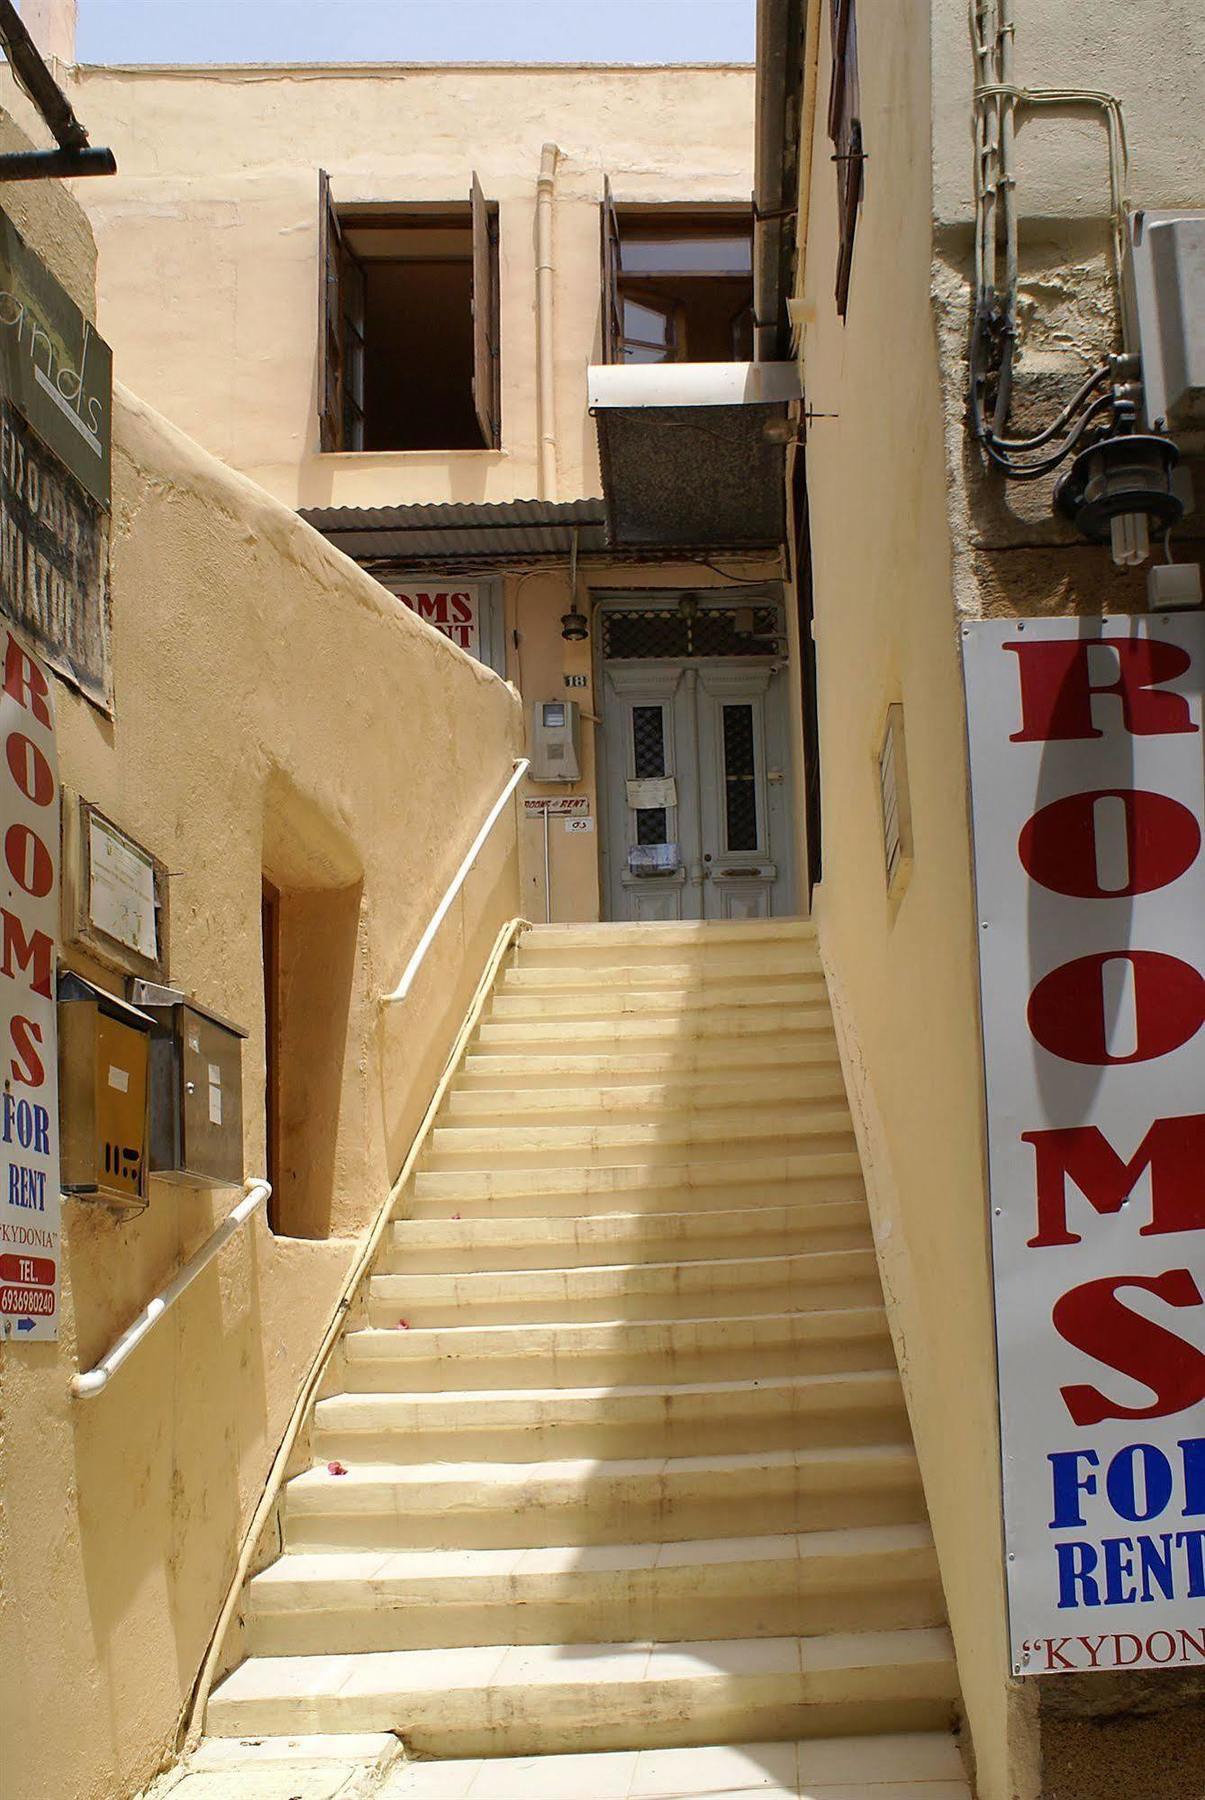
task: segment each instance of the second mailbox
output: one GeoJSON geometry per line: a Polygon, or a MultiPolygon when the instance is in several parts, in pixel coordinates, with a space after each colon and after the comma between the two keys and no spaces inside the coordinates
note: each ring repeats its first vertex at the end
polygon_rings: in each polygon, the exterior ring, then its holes
{"type": "Polygon", "coordinates": [[[150,1168],[160,1178],[207,1186],[241,1186],[244,1175],[242,1111],[242,1042],[247,1033],[174,989],[138,981],[135,985],[136,1004],[155,1021],[151,1042],[150,1095],[150,1168]]]}

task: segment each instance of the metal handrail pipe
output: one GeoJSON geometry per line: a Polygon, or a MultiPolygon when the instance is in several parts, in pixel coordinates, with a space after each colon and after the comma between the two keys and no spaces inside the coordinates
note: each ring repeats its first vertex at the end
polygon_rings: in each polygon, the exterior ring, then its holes
{"type": "Polygon", "coordinates": [[[484,821],[411,956],[395,989],[382,996],[382,1005],[398,1004],[406,998],[438,930],[464,883],[503,809],[529,767],[530,759],[522,758],[515,761],[512,774],[484,821]]]}
{"type": "Polygon", "coordinates": [[[70,1392],[77,1398],[91,1398],[103,1391],[115,1373],[203,1270],[207,1267],[222,1247],[270,1196],[272,1189],[267,1180],[255,1179],[245,1183],[243,1197],[211,1235],[183,1265],[163,1290],[153,1298],[136,1320],[121,1334],[107,1354],[89,1371],[76,1373],[70,1384],[70,1392]]]}

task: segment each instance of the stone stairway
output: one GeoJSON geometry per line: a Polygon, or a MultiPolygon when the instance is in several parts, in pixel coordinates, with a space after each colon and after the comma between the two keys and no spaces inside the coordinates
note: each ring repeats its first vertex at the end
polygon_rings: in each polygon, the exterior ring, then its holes
{"type": "Polygon", "coordinates": [[[557,1800],[752,1794],[962,1800],[969,1794],[951,1736],[957,1686],[936,1564],[882,1301],[854,1141],[812,929],[801,922],[547,927],[527,930],[498,985],[350,1325],[313,1420],[314,1466],[286,1486],[283,1555],[249,1583],[245,1660],[212,1695],[206,1721],[210,1739],[397,1732],[414,1758],[381,1791],[406,1799],[557,1800]]]}

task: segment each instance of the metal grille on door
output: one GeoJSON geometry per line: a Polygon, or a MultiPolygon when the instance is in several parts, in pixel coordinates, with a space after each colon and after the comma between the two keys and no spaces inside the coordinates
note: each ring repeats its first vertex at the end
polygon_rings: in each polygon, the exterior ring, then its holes
{"type": "Polygon", "coordinates": [[[608,660],[663,659],[681,660],[705,657],[765,657],[774,651],[780,624],[777,611],[771,607],[731,609],[704,607],[691,617],[669,608],[648,611],[610,610],[603,612],[603,657],[608,660]]]}

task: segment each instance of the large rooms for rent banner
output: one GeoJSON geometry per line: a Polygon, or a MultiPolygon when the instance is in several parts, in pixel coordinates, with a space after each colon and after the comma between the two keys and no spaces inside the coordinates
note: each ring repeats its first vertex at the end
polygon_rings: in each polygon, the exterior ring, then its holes
{"type": "Polygon", "coordinates": [[[984,621],[964,627],[982,1000],[1012,1665],[1017,1675],[1205,1663],[1205,961],[1205,856],[1202,851],[1205,619],[1193,615],[984,621]]]}

